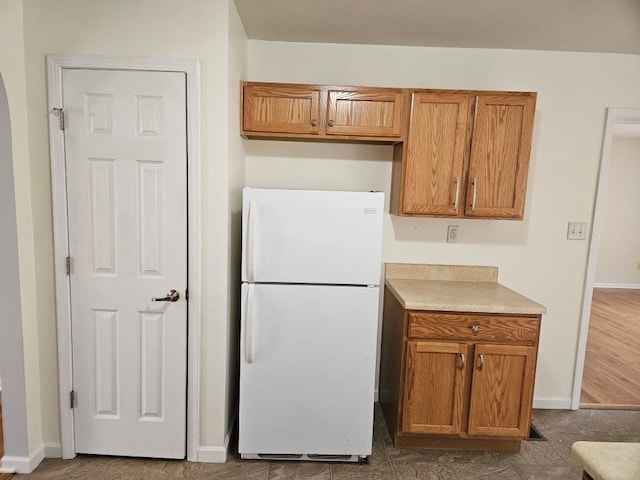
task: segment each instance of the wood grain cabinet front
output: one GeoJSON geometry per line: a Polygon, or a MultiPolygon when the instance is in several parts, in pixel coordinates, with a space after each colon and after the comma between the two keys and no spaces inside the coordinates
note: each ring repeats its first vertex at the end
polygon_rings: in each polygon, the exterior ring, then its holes
{"type": "Polygon", "coordinates": [[[387,143],[394,143],[402,140],[405,126],[408,94],[402,89],[367,87],[349,87],[318,85],[242,82],[242,112],[241,133],[248,138],[263,138],[366,141],[377,141],[387,143]]]}
{"type": "Polygon", "coordinates": [[[469,313],[431,312],[404,310],[392,293],[385,289],[380,380],[380,403],[395,446],[400,447],[520,451],[520,441],[528,437],[531,415],[540,323],[541,315],[500,315],[469,313]]]}
{"type": "Polygon", "coordinates": [[[392,190],[392,212],[404,216],[430,216],[521,219],[523,215],[536,97],[536,93],[455,91],[413,91],[407,141],[394,149],[394,174],[392,190]]]}
{"type": "Polygon", "coordinates": [[[267,84],[244,84],[243,89],[243,104],[242,131],[269,134],[316,135],[321,131],[319,125],[320,115],[320,89],[312,86],[290,86],[267,84]]]}
{"type": "Polygon", "coordinates": [[[405,383],[403,403],[401,431],[411,434],[460,434],[463,422],[463,410],[465,406],[465,390],[466,380],[469,373],[467,362],[470,357],[470,347],[466,344],[435,342],[407,341],[405,383]]]}

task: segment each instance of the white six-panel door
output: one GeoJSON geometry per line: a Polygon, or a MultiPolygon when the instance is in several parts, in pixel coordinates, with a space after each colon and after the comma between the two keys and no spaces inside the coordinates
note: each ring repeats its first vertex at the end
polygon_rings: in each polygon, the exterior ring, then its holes
{"type": "Polygon", "coordinates": [[[92,70],[64,70],[63,82],[69,234],[73,357],[73,382],[77,400],[74,410],[76,452],[84,453],[172,458],[185,457],[187,325],[186,289],[187,285],[187,185],[185,76],[181,73],[92,70]],[[152,301],[152,297],[164,297],[172,288],[180,294],[178,301],[152,301]]]}

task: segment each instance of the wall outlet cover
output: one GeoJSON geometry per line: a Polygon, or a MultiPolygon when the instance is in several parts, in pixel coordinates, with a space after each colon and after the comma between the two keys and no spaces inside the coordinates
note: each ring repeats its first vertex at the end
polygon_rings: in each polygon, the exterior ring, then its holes
{"type": "Polygon", "coordinates": [[[458,233],[459,225],[449,225],[447,231],[447,243],[457,243],[458,241],[458,233]]]}

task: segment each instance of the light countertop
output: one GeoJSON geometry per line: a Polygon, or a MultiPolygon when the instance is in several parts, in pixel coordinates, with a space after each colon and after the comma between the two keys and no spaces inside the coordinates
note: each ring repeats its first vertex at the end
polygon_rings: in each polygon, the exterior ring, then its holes
{"type": "Polygon", "coordinates": [[[498,269],[494,267],[452,266],[440,265],[396,264],[386,263],[385,284],[405,309],[481,313],[539,315],[546,313],[546,307],[498,283],[497,279],[498,269]]]}

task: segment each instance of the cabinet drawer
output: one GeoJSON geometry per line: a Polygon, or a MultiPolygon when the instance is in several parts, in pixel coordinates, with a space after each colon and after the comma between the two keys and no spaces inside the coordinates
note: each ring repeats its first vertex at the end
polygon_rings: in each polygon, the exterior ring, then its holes
{"type": "Polygon", "coordinates": [[[537,343],[539,331],[539,317],[531,317],[457,314],[453,313],[421,313],[410,312],[408,334],[410,338],[445,340],[459,341],[464,340],[502,342],[513,342],[533,344],[537,343]]]}

